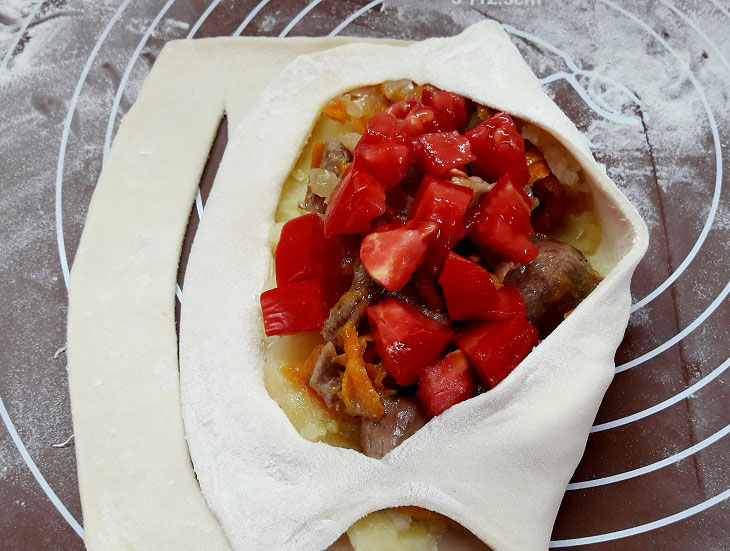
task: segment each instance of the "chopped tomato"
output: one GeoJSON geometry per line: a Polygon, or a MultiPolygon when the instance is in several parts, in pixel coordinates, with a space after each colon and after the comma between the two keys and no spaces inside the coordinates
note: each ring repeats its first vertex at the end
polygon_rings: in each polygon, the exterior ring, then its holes
{"type": "Polygon", "coordinates": [[[420,104],[415,104],[410,110],[403,120],[399,122],[398,127],[404,134],[413,138],[417,137],[425,133],[435,132],[440,128],[439,119],[434,109],[420,104]]]}
{"type": "Polygon", "coordinates": [[[281,236],[276,248],[275,257],[276,279],[278,286],[299,281],[305,281],[322,276],[325,247],[324,226],[321,218],[316,214],[310,213],[287,221],[282,228],[281,236]]]}
{"type": "Polygon", "coordinates": [[[464,97],[457,94],[444,91],[430,86],[425,86],[422,92],[422,103],[427,106],[432,107],[448,124],[451,129],[463,130],[465,125],[467,116],[466,107],[466,101],[464,97]]]}
{"type": "Polygon", "coordinates": [[[391,298],[368,308],[368,318],[378,354],[385,367],[399,385],[404,386],[414,384],[418,379],[422,368],[434,362],[441,355],[453,336],[453,330],[429,318],[415,308],[399,300],[391,298]]]}
{"type": "Polygon", "coordinates": [[[427,175],[423,180],[409,211],[408,220],[429,221],[439,222],[439,230],[431,246],[426,262],[431,274],[435,275],[439,273],[451,249],[464,235],[464,226],[463,221],[464,215],[472,198],[473,190],[469,188],[434,178],[427,175]]]}
{"type": "Polygon", "coordinates": [[[383,112],[391,115],[398,119],[404,119],[408,113],[414,106],[418,105],[418,101],[414,98],[410,98],[403,100],[399,101],[386,108],[383,112]]]}
{"type": "Polygon", "coordinates": [[[356,160],[350,166],[338,183],[331,196],[324,217],[324,224],[325,236],[329,237],[340,234],[361,233],[370,229],[370,221],[385,211],[385,190],[375,178],[359,167],[356,160]]]}
{"type": "Polygon", "coordinates": [[[493,309],[498,300],[498,293],[491,276],[489,272],[475,263],[450,251],[439,280],[443,290],[449,316],[451,320],[485,319],[485,315],[493,309]]]}
{"type": "Polygon", "coordinates": [[[430,416],[436,416],[456,404],[475,396],[476,390],[469,363],[465,356],[459,349],[448,354],[441,360],[424,368],[420,374],[417,396],[425,406],[430,416]]]}
{"type": "Polygon", "coordinates": [[[363,239],[360,250],[360,258],[365,268],[374,280],[389,291],[398,291],[408,282],[414,272],[425,258],[429,244],[438,227],[435,222],[424,222],[410,221],[401,226],[391,229],[373,231],[363,239]]]}
{"type": "Polygon", "coordinates": [[[393,139],[373,135],[368,137],[367,133],[358,143],[354,151],[354,155],[362,160],[363,167],[378,180],[383,187],[387,189],[399,183],[405,176],[413,161],[413,153],[409,147],[398,143],[393,139]]]}
{"type": "Polygon", "coordinates": [[[501,319],[513,317],[524,317],[526,313],[526,308],[523,300],[517,288],[513,286],[505,286],[500,284],[497,294],[499,299],[489,312],[485,314],[484,319],[501,319]]]}
{"type": "Polygon", "coordinates": [[[322,296],[322,286],[320,278],[306,281],[286,284],[262,293],[260,300],[263,317],[265,332],[267,336],[290,334],[319,329],[323,326],[326,316],[325,307],[322,296]]]}
{"type": "Polygon", "coordinates": [[[525,315],[526,309],[518,290],[511,286],[496,285],[494,276],[477,264],[452,252],[449,256],[439,279],[442,286],[450,319],[455,320],[493,320],[525,315]]]}
{"type": "Polygon", "coordinates": [[[441,176],[450,170],[464,165],[476,159],[472,153],[469,141],[455,130],[451,132],[440,132],[424,134],[416,139],[416,165],[421,173],[433,176],[441,176]]]}
{"type": "Polygon", "coordinates": [[[525,156],[524,139],[519,133],[513,119],[507,114],[502,112],[491,117],[465,133],[471,145],[472,151],[478,159],[471,165],[475,174],[489,181],[494,181],[508,173],[512,174],[520,186],[524,185],[530,180],[525,156]]]}
{"type": "Polygon", "coordinates": [[[530,201],[524,191],[517,186],[509,174],[500,178],[494,188],[483,197],[477,210],[470,219],[468,232],[470,237],[476,244],[503,259],[526,264],[533,260],[538,254],[537,247],[528,239],[533,232],[530,222],[530,201]]]}
{"type": "Polygon", "coordinates": [[[503,380],[531,351],[538,344],[538,331],[523,317],[515,317],[509,319],[479,323],[458,332],[455,339],[457,345],[480,375],[483,381],[493,387],[503,380]]]}

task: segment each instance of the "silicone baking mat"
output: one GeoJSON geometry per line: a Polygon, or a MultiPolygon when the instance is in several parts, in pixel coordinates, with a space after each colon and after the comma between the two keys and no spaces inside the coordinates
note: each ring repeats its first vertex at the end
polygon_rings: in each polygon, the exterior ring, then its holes
{"type": "MultiPolygon", "coordinates": [[[[650,230],[651,245],[633,280],[634,301],[626,337],[616,356],[617,374],[598,415],[583,460],[569,486],[555,526],[551,547],[596,550],[730,550],[730,413],[727,369],[730,365],[730,210],[727,170],[730,141],[730,5],[720,0],[633,2],[626,0],[583,2],[550,0],[310,1],[159,0],[0,0],[0,418],[0,550],[83,549],[83,526],[78,494],[64,355],[67,278],[94,185],[119,120],[133,103],[142,81],[166,40],[226,35],[310,36],[342,34],[412,39],[453,34],[486,16],[501,22],[548,92],[578,125],[598,159],[639,210],[650,230]]],[[[204,210],[204,194],[193,208],[193,223],[204,210]]],[[[177,294],[184,300],[183,280],[177,294]]]]}

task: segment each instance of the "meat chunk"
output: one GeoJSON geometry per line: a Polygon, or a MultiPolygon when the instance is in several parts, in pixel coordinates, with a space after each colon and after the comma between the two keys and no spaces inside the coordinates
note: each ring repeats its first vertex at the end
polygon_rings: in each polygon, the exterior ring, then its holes
{"type": "Polygon", "coordinates": [[[356,328],[365,315],[368,306],[375,290],[376,286],[361,263],[357,261],[354,270],[354,277],[350,289],[344,293],[330,311],[328,318],[325,322],[322,330],[322,334],[325,340],[330,341],[341,347],[342,343],[339,331],[346,323],[351,322],[356,328]]]}
{"type": "Polygon", "coordinates": [[[384,400],[385,413],[379,421],[363,419],[361,427],[361,442],[363,453],[371,457],[380,458],[411,436],[426,423],[427,419],[416,400],[408,398],[397,397],[384,400]]]}
{"type": "Polygon", "coordinates": [[[327,139],[324,143],[321,160],[318,167],[329,171],[339,176],[343,174],[347,165],[352,161],[352,155],[340,140],[336,139],[327,139]]]}
{"type": "Polygon", "coordinates": [[[528,320],[539,330],[541,338],[545,338],[564,318],[565,314],[577,306],[601,282],[601,276],[595,272],[586,258],[579,250],[564,242],[548,240],[534,242],[540,254],[528,265],[518,264],[511,267],[504,277],[503,284],[516,286],[525,303],[528,320]]]}
{"type": "MultiPolygon", "coordinates": [[[[348,164],[352,161],[352,155],[340,140],[336,139],[329,139],[324,142],[321,159],[317,168],[323,169],[333,173],[336,177],[340,177],[348,164]]],[[[299,208],[308,212],[324,215],[327,207],[325,198],[314,193],[308,185],[305,200],[298,203],[299,208]]]]}
{"type": "Polygon", "coordinates": [[[309,186],[304,201],[298,202],[298,207],[303,210],[312,213],[323,215],[325,214],[327,206],[324,198],[315,194],[309,186]]]}
{"type": "Polygon", "coordinates": [[[328,407],[333,408],[337,400],[337,395],[341,391],[342,387],[340,375],[341,371],[340,365],[335,360],[337,353],[336,348],[332,342],[328,342],[322,349],[316,362],[311,376],[309,382],[310,387],[324,400],[328,407]]]}

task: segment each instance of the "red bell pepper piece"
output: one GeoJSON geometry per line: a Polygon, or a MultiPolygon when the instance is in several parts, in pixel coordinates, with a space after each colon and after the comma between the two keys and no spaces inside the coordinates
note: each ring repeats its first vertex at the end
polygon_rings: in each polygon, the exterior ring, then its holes
{"type": "Polygon", "coordinates": [[[503,286],[497,290],[492,274],[477,264],[450,251],[439,280],[443,290],[449,315],[452,320],[493,320],[525,315],[526,311],[524,303],[516,287],[508,286],[503,286]]]}
{"type": "Polygon", "coordinates": [[[311,280],[287,284],[265,292],[261,294],[260,301],[263,317],[265,332],[267,336],[290,334],[319,329],[323,326],[326,316],[326,311],[322,296],[322,284],[320,278],[311,280]]]}
{"type": "Polygon", "coordinates": [[[531,351],[538,344],[538,331],[523,317],[514,317],[509,319],[479,323],[458,332],[455,339],[457,345],[480,375],[483,381],[493,387],[503,380],[531,351]]]}
{"type": "Polygon", "coordinates": [[[331,196],[324,217],[324,228],[326,237],[342,234],[361,233],[370,229],[370,221],[385,211],[385,191],[378,181],[359,166],[356,159],[350,166],[338,183],[331,196]]]}
{"type": "Polygon", "coordinates": [[[482,199],[478,210],[470,221],[468,232],[469,236],[474,242],[500,257],[518,263],[530,263],[538,254],[537,247],[528,239],[533,232],[530,222],[530,201],[524,191],[514,183],[510,174],[500,178],[494,188],[482,199]]]}
{"type": "Polygon", "coordinates": [[[393,292],[398,291],[409,281],[414,272],[425,259],[428,247],[433,235],[437,231],[438,225],[433,222],[424,222],[410,221],[401,226],[383,230],[379,229],[370,233],[363,239],[360,250],[360,259],[363,265],[374,280],[386,289],[393,292]]]}
{"type": "Polygon", "coordinates": [[[441,176],[450,170],[464,165],[476,159],[472,153],[469,141],[455,130],[451,132],[440,132],[424,134],[416,139],[416,165],[421,173],[433,176],[441,176]]]}
{"type": "Polygon", "coordinates": [[[432,275],[439,273],[451,249],[464,235],[463,218],[472,197],[473,191],[469,188],[427,176],[423,180],[409,211],[408,220],[429,221],[439,222],[439,230],[432,244],[426,262],[432,275]]]}
{"type": "Polygon", "coordinates": [[[299,281],[304,281],[320,277],[323,272],[323,266],[325,247],[324,226],[321,218],[317,214],[311,213],[287,221],[282,228],[281,236],[276,248],[275,259],[276,282],[278,286],[299,281]]]}
{"type": "Polygon", "coordinates": [[[417,396],[424,405],[431,416],[436,416],[452,406],[458,403],[473,397],[476,393],[475,384],[468,361],[461,351],[457,350],[448,354],[441,360],[424,368],[419,378],[419,385],[417,396]]]}
{"type": "Polygon", "coordinates": [[[472,151],[478,159],[471,165],[475,174],[489,181],[494,181],[508,173],[512,174],[521,187],[529,181],[529,173],[525,156],[524,139],[519,133],[513,119],[507,114],[502,112],[496,114],[465,133],[471,145],[472,151]]]}
{"type": "Polygon", "coordinates": [[[432,107],[440,116],[449,127],[449,129],[463,130],[465,125],[467,116],[466,107],[466,101],[464,97],[453,93],[444,91],[430,86],[425,86],[422,91],[422,102],[425,106],[432,107]]]}
{"type": "Polygon", "coordinates": [[[413,384],[417,381],[422,369],[439,358],[453,337],[453,330],[429,318],[415,308],[399,300],[390,298],[368,308],[368,318],[377,353],[385,367],[399,385],[404,386],[413,384]]]}

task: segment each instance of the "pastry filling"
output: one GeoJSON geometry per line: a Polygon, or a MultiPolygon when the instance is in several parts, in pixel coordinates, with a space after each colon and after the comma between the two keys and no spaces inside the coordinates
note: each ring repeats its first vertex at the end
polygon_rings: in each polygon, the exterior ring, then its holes
{"type": "Polygon", "coordinates": [[[275,287],[260,295],[266,336],[297,335],[271,344],[273,355],[281,361],[275,373],[267,373],[267,388],[305,438],[356,449],[379,459],[448,408],[497,386],[602,280],[588,259],[601,240],[601,231],[579,166],[555,139],[535,127],[456,94],[405,80],[361,88],[335,98],[323,109],[312,136],[284,190],[276,228],[281,230],[275,249],[275,287]],[[297,197],[297,212],[292,207],[292,197],[297,197]]]}

